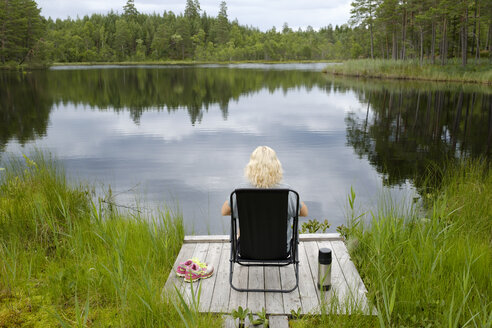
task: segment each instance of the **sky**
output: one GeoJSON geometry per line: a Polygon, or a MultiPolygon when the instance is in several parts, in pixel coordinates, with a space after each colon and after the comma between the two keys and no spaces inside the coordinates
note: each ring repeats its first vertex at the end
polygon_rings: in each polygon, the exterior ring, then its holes
{"type": "MultiPolygon", "coordinates": [[[[310,25],[316,30],[329,24],[340,25],[347,23],[350,16],[350,4],[352,0],[227,0],[228,17],[231,21],[237,18],[240,24],[256,27],[263,31],[269,30],[274,26],[280,30],[285,22],[296,31],[299,27],[303,29],[310,25]]],[[[47,18],[50,17],[54,19],[59,18],[63,19],[68,17],[75,18],[95,13],[104,14],[111,10],[121,13],[127,0],[83,0],[79,1],[65,0],[37,0],[38,7],[42,9],[41,14],[47,18]]],[[[172,11],[177,14],[184,12],[186,0],[135,0],[135,5],[138,11],[144,13],[161,13],[165,11],[172,11]]],[[[217,16],[221,0],[200,0],[201,9],[211,16],[217,16]]]]}

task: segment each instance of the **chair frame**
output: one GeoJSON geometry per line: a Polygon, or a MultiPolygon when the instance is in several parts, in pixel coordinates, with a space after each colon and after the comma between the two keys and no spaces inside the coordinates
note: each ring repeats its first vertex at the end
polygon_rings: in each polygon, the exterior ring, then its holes
{"type": "Polygon", "coordinates": [[[299,236],[298,232],[299,200],[299,194],[294,190],[285,188],[279,189],[265,189],[243,188],[239,188],[230,193],[231,221],[231,231],[230,240],[231,244],[230,261],[230,275],[229,279],[230,285],[234,290],[241,292],[269,292],[288,293],[294,291],[299,286],[299,267],[298,252],[299,236]],[[245,191],[259,192],[280,191],[285,191],[294,193],[296,197],[296,214],[293,218],[292,233],[292,238],[290,242],[290,250],[287,257],[288,258],[276,260],[265,260],[245,259],[240,257],[238,246],[237,226],[238,220],[234,214],[234,196],[238,190],[245,191]],[[234,263],[244,266],[266,266],[281,267],[293,264],[296,279],[296,283],[294,287],[289,289],[265,289],[241,288],[234,286],[233,281],[234,263]]]}

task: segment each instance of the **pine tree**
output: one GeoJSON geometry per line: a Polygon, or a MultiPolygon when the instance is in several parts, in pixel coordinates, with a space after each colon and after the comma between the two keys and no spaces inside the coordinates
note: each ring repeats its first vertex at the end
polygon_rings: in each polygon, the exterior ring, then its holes
{"type": "Polygon", "coordinates": [[[186,32],[192,36],[198,33],[198,31],[200,28],[200,5],[198,1],[199,0],[187,0],[186,5],[185,11],[184,15],[187,20],[189,29],[190,30],[186,32]]]}
{"type": "Polygon", "coordinates": [[[227,13],[227,5],[225,1],[221,1],[219,13],[217,18],[216,27],[217,42],[220,44],[225,44],[228,42],[229,38],[229,23],[227,13]]]}
{"type": "Polygon", "coordinates": [[[24,46],[22,50],[25,55],[21,60],[21,63],[29,57],[33,57],[36,56],[34,49],[40,38],[44,33],[44,25],[41,18],[40,14],[40,10],[37,6],[36,1],[27,1],[25,0],[21,2],[21,10],[25,16],[25,31],[23,43],[24,46]]]}
{"type": "Polygon", "coordinates": [[[374,41],[373,30],[374,14],[376,5],[375,0],[356,0],[351,3],[352,8],[351,13],[351,19],[353,23],[361,23],[361,25],[369,27],[370,35],[371,55],[371,59],[375,58],[374,57],[374,41]]]}
{"type": "Polygon", "coordinates": [[[135,18],[138,16],[138,12],[135,6],[134,1],[135,0],[127,0],[127,2],[125,6],[123,7],[124,13],[125,16],[129,18],[135,18]]]}
{"type": "Polygon", "coordinates": [[[34,49],[44,31],[44,25],[40,14],[40,10],[37,6],[36,2],[32,0],[0,0],[0,60],[4,63],[7,61],[17,61],[21,64],[26,58],[35,56],[34,49]]]}

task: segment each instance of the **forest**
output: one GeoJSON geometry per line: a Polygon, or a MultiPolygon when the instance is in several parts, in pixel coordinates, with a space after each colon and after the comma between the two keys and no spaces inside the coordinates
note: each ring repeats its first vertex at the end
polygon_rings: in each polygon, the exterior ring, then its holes
{"type": "Polygon", "coordinates": [[[351,7],[351,18],[348,23],[334,27],[330,24],[317,30],[311,27],[294,30],[286,22],[280,31],[274,27],[264,32],[255,27],[242,25],[236,20],[229,20],[227,2],[221,2],[216,17],[201,10],[199,0],[186,0],[184,13],[165,12],[148,14],[140,13],[133,0],[128,0],[121,13],[113,11],[103,15],[95,14],[88,16],[55,20],[41,16],[37,3],[33,0],[0,0],[0,65],[30,63],[119,62],[186,61],[218,62],[227,61],[274,61],[337,60],[361,58],[381,58],[398,60],[417,59],[431,63],[446,64],[450,58],[461,58],[461,64],[466,65],[469,58],[492,58],[492,0],[353,0],[351,7]]]}

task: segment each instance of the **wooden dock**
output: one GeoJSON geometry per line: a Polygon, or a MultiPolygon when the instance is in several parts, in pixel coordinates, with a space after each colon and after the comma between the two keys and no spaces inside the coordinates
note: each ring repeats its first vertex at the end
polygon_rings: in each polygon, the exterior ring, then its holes
{"type": "MultiPolygon", "coordinates": [[[[290,315],[291,311],[301,309],[301,314],[313,314],[320,313],[321,303],[329,308],[335,306],[338,313],[349,314],[356,308],[367,314],[371,314],[366,297],[366,289],[354,265],[350,259],[347,249],[339,234],[301,234],[299,248],[299,288],[290,293],[237,292],[230,287],[229,280],[229,272],[230,244],[228,235],[212,236],[186,236],[182,248],[166,283],[163,292],[170,292],[176,287],[188,300],[192,300],[192,288],[194,295],[200,289],[199,311],[229,314],[240,306],[247,308],[254,313],[260,312],[264,307],[268,315],[290,315]],[[183,282],[183,278],[177,277],[174,271],[179,263],[194,257],[213,265],[215,269],[213,276],[192,284],[183,282]],[[332,269],[332,287],[330,291],[320,292],[316,286],[318,263],[318,248],[327,247],[331,249],[333,254],[332,269]]],[[[280,268],[264,267],[248,267],[236,265],[234,271],[234,283],[241,287],[258,288],[294,287],[295,283],[294,269],[292,265],[280,268]]]]}

